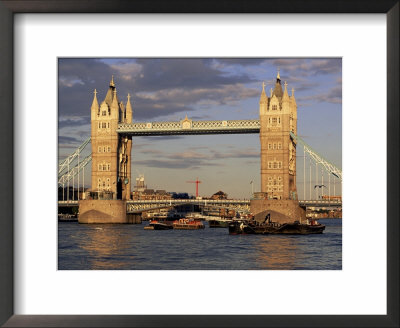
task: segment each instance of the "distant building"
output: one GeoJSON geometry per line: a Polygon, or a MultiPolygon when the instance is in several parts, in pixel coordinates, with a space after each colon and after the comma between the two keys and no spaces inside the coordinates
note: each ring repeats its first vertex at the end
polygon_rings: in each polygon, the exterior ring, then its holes
{"type": "Polygon", "coordinates": [[[145,184],[145,180],[144,175],[139,175],[138,179],[137,177],[136,180],[136,185],[134,187],[134,191],[141,192],[143,192],[146,188],[147,190],[147,185],[145,184]]]}
{"type": "Polygon", "coordinates": [[[167,200],[172,199],[172,195],[164,190],[158,190],[154,191],[154,189],[145,189],[142,191],[136,191],[132,192],[132,199],[135,200],[167,200]]]}
{"type": "Polygon", "coordinates": [[[217,192],[211,196],[211,199],[216,200],[222,200],[227,199],[227,197],[228,195],[222,191],[219,191],[217,192]]]}

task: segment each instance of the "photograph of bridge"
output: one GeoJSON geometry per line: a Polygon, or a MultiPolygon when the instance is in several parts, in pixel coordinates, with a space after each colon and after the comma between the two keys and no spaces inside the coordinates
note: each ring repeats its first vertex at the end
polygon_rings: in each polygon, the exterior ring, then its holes
{"type": "Polygon", "coordinates": [[[319,269],[340,270],[342,266],[342,145],[342,62],[339,58],[58,58],[59,161],[58,172],[58,237],[59,243],[58,266],[63,270],[100,269],[165,269],[319,269]],[[262,233],[261,239],[248,236],[262,233]]]}

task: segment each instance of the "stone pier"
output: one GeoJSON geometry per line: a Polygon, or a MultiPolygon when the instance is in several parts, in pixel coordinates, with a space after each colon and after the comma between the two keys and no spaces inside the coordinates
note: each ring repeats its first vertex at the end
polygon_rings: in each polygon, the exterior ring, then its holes
{"type": "Polygon", "coordinates": [[[287,223],[297,221],[301,221],[306,220],[306,212],[304,208],[300,207],[297,200],[280,200],[274,199],[270,200],[266,199],[256,199],[250,201],[250,208],[251,212],[255,215],[255,220],[259,221],[263,221],[268,213],[271,215],[271,220],[274,222],[283,223],[287,223]]]}
{"type": "Polygon", "coordinates": [[[78,222],[91,224],[92,223],[98,224],[125,223],[132,223],[127,216],[126,209],[126,201],[122,200],[80,200],[79,203],[79,211],[78,222]]]}

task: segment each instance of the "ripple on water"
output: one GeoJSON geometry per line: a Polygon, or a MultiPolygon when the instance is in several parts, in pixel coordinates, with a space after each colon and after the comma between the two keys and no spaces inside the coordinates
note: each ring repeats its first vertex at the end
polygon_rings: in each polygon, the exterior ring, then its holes
{"type": "Polygon", "coordinates": [[[207,227],[202,230],[191,231],[179,230],[153,231],[143,230],[144,225],[81,225],[77,223],[59,223],[58,228],[59,247],[58,252],[58,264],[60,270],[85,270],[89,269],[104,270],[185,270],[255,270],[340,270],[342,266],[342,241],[341,220],[320,220],[327,227],[322,235],[295,236],[273,235],[229,235],[227,229],[215,229],[207,227]]]}

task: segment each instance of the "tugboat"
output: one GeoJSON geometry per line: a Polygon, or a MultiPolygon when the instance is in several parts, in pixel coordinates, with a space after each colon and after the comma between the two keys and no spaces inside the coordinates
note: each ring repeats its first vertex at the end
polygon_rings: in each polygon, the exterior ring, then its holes
{"type": "Polygon", "coordinates": [[[175,220],[172,225],[173,227],[173,229],[188,230],[204,229],[205,227],[203,223],[201,221],[190,218],[181,218],[183,219],[175,220]]]}
{"type": "Polygon", "coordinates": [[[148,226],[144,227],[145,230],[166,230],[173,229],[173,227],[172,225],[168,223],[155,220],[150,221],[150,222],[148,226]]]}
{"type": "Polygon", "coordinates": [[[229,234],[321,234],[325,228],[325,225],[323,225],[314,220],[307,219],[306,223],[300,223],[299,221],[295,221],[292,223],[283,223],[283,224],[271,221],[270,214],[268,214],[263,222],[258,222],[254,220],[244,220],[234,221],[229,224],[229,234]]]}

